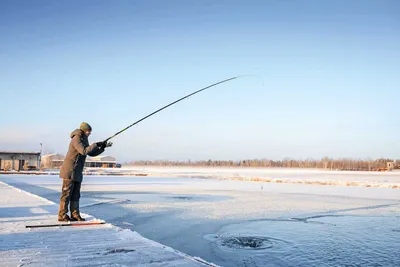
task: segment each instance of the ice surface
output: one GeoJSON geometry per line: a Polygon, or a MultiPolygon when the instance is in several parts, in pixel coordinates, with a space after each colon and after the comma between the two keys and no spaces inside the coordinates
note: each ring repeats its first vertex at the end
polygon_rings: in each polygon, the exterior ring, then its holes
{"type": "Polygon", "coordinates": [[[137,166],[127,166],[129,167],[104,169],[94,168],[89,168],[85,171],[87,175],[118,175],[135,176],[168,177],[200,178],[209,179],[234,180],[245,180],[261,182],[276,183],[306,184],[317,185],[354,186],[392,188],[400,188],[400,171],[384,172],[368,172],[336,171],[316,169],[290,168],[242,168],[234,167],[230,168],[224,167],[177,167],[137,166]]]}
{"type": "MultiPolygon", "coordinates": [[[[122,229],[109,224],[93,226],[37,228],[26,228],[25,225],[35,225],[58,224],[56,215],[58,207],[55,203],[0,182],[0,266],[208,266],[197,259],[148,239],[128,229],[122,229]]],[[[91,216],[83,214],[86,219],[93,220],[91,216]]]]}
{"type": "MultiPolygon", "coordinates": [[[[204,179],[109,176],[85,176],[82,192],[83,211],[125,229],[133,229],[142,235],[190,255],[194,255],[223,266],[400,266],[400,246],[398,241],[400,232],[400,190],[395,188],[379,188],[273,183],[261,183],[204,179]]],[[[52,176],[2,176],[1,180],[20,188],[57,202],[61,185],[60,178],[52,176]]],[[[392,174],[379,175],[379,177],[393,177],[393,182],[397,176],[392,174]]],[[[353,179],[345,174],[341,179],[353,179]]]]}

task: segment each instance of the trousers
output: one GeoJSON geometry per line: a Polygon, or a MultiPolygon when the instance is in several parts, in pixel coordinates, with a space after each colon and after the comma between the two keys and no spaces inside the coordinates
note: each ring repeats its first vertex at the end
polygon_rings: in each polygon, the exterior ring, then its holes
{"type": "Polygon", "coordinates": [[[79,206],[80,192],[81,186],[81,182],[77,182],[69,179],[63,179],[62,190],[60,199],[60,203],[58,215],[60,217],[64,217],[68,212],[68,205],[70,208],[72,218],[73,217],[80,215],[79,206]]]}

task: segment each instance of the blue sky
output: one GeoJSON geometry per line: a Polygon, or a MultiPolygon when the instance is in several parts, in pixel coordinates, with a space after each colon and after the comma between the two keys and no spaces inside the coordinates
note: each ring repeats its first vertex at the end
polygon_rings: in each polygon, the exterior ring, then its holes
{"type": "Polygon", "coordinates": [[[142,159],[193,159],[290,158],[350,157],[354,158],[385,157],[400,158],[399,94],[400,90],[400,5],[398,1],[379,0],[327,1],[308,0],[253,1],[72,1],[62,3],[58,1],[0,1],[0,111],[0,149],[38,150],[42,141],[45,152],[66,153],[70,132],[85,120],[93,126],[91,141],[102,140],[158,108],[184,95],[218,81],[241,74],[253,74],[259,76],[245,78],[221,85],[178,104],[137,125],[114,139],[114,147],[106,152],[121,160],[142,159]]]}

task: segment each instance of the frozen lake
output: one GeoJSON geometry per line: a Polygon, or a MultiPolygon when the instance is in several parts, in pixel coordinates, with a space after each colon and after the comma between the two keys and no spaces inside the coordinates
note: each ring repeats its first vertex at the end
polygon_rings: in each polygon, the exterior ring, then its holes
{"type": "MultiPolygon", "coordinates": [[[[400,189],[268,183],[262,183],[181,178],[131,177],[107,176],[86,176],[83,183],[81,205],[84,212],[123,228],[133,229],[144,236],[189,254],[223,266],[400,266],[400,189]]],[[[61,181],[57,176],[31,176],[1,175],[0,180],[16,187],[41,196],[57,203],[60,195],[61,181]]],[[[308,175],[302,172],[302,178],[308,175]]]]}

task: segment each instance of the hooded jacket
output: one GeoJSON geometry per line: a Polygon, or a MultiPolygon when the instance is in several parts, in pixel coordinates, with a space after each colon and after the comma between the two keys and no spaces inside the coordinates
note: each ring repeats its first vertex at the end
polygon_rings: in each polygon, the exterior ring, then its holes
{"type": "Polygon", "coordinates": [[[90,145],[87,137],[82,130],[76,129],[70,134],[71,140],[69,145],[69,149],[61,167],[60,172],[60,178],[72,180],[78,182],[82,182],[83,178],[83,171],[87,155],[94,157],[99,155],[104,152],[104,149],[99,148],[96,143],[90,145]]]}

